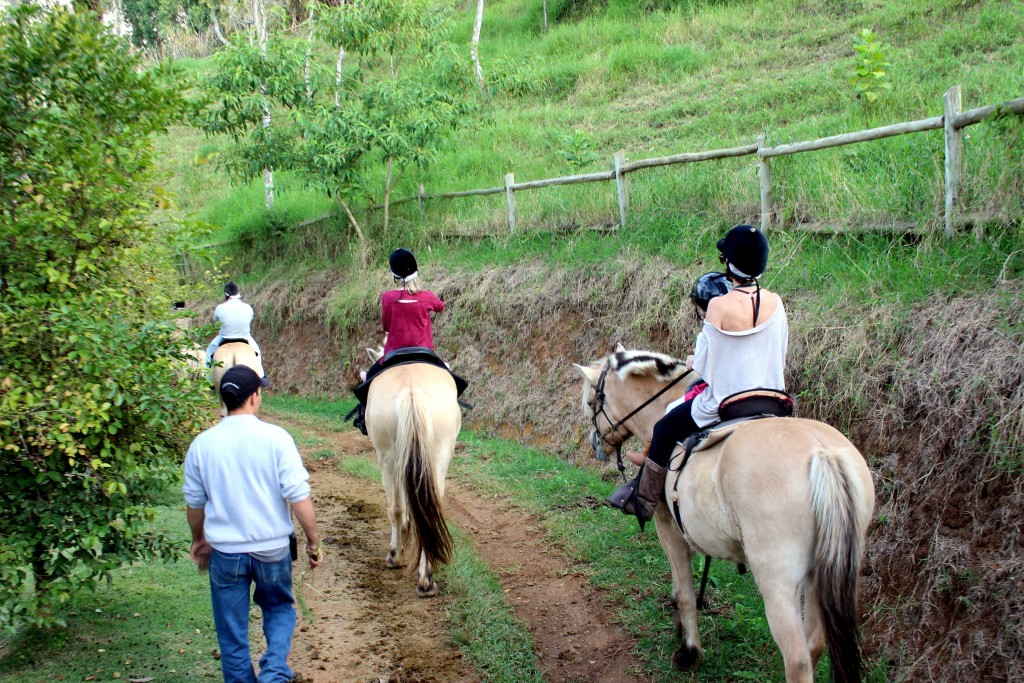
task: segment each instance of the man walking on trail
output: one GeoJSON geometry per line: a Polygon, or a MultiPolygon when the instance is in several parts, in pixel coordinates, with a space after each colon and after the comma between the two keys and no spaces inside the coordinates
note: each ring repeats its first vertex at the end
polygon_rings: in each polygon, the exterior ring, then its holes
{"type": "Polygon", "coordinates": [[[186,455],[184,493],[192,539],[190,557],[202,569],[209,568],[213,613],[221,654],[224,683],[285,683],[294,677],[287,664],[296,618],[292,588],[292,559],[289,547],[294,528],[288,506],[295,514],[307,538],[306,553],[311,569],[321,565],[322,559],[316,517],[310,494],[309,477],[291,436],[285,430],[258,419],[262,398],[259,375],[247,366],[233,366],[224,374],[219,390],[229,415],[194,439],[186,455]],[[262,610],[267,649],[259,661],[260,675],[255,674],[250,654],[248,634],[251,584],[255,584],[254,600],[262,610]]]}

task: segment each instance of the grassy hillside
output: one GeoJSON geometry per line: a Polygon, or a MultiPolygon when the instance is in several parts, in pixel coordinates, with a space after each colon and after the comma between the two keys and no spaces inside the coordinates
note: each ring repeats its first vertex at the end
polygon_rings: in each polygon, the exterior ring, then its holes
{"type": "MultiPolygon", "coordinates": [[[[942,114],[942,95],[951,85],[962,84],[965,109],[1005,101],[1024,94],[1024,1],[991,3],[828,0],[765,2],[655,2],[555,0],[549,3],[549,30],[544,33],[540,2],[497,0],[486,5],[480,49],[484,73],[492,92],[480,116],[457,134],[435,166],[404,178],[394,196],[410,196],[421,181],[430,193],[498,186],[509,170],[520,180],[611,168],[612,155],[621,148],[630,159],[751,144],[763,133],[770,145],[802,140],[942,114]],[[849,79],[857,63],[852,34],[871,27],[885,43],[891,86],[874,105],[857,98],[849,79]],[[584,162],[573,168],[563,157],[573,153],[584,162]]],[[[908,221],[932,227],[941,216],[942,133],[935,131],[773,160],[776,191],[783,221],[855,225],[908,221]]],[[[715,223],[720,226],[756,218],[758,197],[755,159],[747,158],[642,171],[631,176],[631,227],[660,245],[666,233],[715,223]]],[[[1005,223],[1019,217],[1024,184],[1022,127],[1005,121],[968,128],[963,214],[980,220],[1005,223]]],[[[225,142],[180,129],[165,145],[183,206],[230,231],[262,224],[260,181],[232,190],[213,169],[225,142]]],[[[527,230],[582,225],[607,225],[617,221],[613,185],[603,183],[518,193],[519,222],[527,230]]],[[[505,223],[503,195],[430,203],[427,224],[421,223],[415,202],[399,209],[399,234],[415,240],[437,232],[501,231],[505,223]]],[[[279,202],[272,221],[283,226],[325,212],[332,201],[303,188],[301,177],[279,179],[279,202]]],[[[469,42],[475,3],[463,3],[454,38],[469,42]]],[[[381,196],[383,167],[368,187],[381,196]]],[[[192,64],[201,79],[208,66],[192,64]]]]}
{"type": "MultiPolygon", "coordinates": [[[[865,570],[864,613],[868,655],[893,680],[1013,680],[1024,676],[1024,593],[1019,582],[1023,536],[1015,513],[1024,503],[1024,297],[1024,122],[1013,117],[967,128],[962,215],[981,228],[981,240],[967,230],[951,241],[933,236],[942,216],[943,134],[934,131],[772,160],[783,225],[769,234],[774,251],[765,284],[785,296],[792,330],[787,381],[798,397],[802,415],[827,421],[851,435],[875,472],[878,497],[865,570]],[[916,222],[921,234],[861,233],[830,235],[797,228],[824,225],[858,228],[903,221],[916,222]]],[[[427,284],[450,304],[435,328],[440,350],[472,383],[468,424],[481,431],[539,445],[582,464],[582,430],[573,362],[588,362],[617,342],[686,356],[695,333],[685,296],[695,276],[717,266],[714,243],[727,227],[758,216],[757,167],[752,157],[643,171],[630,176],[630,223],[623,231],[592,231],[618,222],[613,184],[591,184],[516,193],[521,232],[506,235],[504,195],[428,203],[425,221],[413,202],[397,209],[389,236],[374,229],[375,259],[367,271],[351,254],[348,231],[335,221],[288,227],[331,208],[331,201],[306,189],[300,176],[281,178],[278,209],[266,216],[259,182],[235,189],[209,163],[226,145],[181,129],[162,143],[182,205],[219,227],[230,274],[240,280],[257,309],[260,337],[278,389],[342,398],[366,361],[362,348],[378,342],[376,298],[387,285],[383,256],[399,243],[416,249],[427,284]]],[[[540,1],[489,0],[479,50],[491,91],[477,120],[458,133],[435,165],[396,189],[396,197],[411,195],[419,181],[431,192],[499,186],[509,170],[519,181],[608,168],[620,148],[632,159],[750,144],[760,134],[779,144],[942,114],[942,93],[960,83],[966,109],[1024,96],[1024,2],[808,0],[804,2],[549,1],[549,30],[544,32],[540,1]],[[848,80],[856,63],[851,34],[870,27],[885,41],[891,87],[873,106],[857,98],[848,80]],[[597,156],[573,167],[566,157],[597,156]]],[[[462,3],[455,35],[468,43],[476,3],[462,3]]]]}

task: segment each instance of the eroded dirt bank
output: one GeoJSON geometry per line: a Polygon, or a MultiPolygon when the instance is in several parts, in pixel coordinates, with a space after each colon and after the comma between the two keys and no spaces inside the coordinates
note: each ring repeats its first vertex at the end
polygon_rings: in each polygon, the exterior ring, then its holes
{"type": "MultiPolygon", "coordinates": [[[[471,667],[447,641],[443,614],[445,603],[443,579],[439,598],[426,600],[415,597],[414,582],[401,571],[387,571],[383,563],[391,533],[385,517],[383,491],[379,485],[338,472],[340,459],[373,454],[367,438],[353,432],[322,432],[294,425],[271,414],[268,420],[309,433],[328,445],[333,456],[308,462],[320,527],[329,556],[325,566],[302,576],[301,614],[293,645],[292,667],[307,682],[465,683],[480,680],[471,667]]],[[[498,499],[482,497],[453,481],[446,495],[447,518],[466,533],[485,562],[496,571],[511,606],[533,635],[540,669],[550,683],[582,681],[626,683],[647,681],[630,653],[634,642],[610,622],[610,613],[599,595],[593,594],[558,549],[543,541],[530,516],[498,499]]]]}
{"type": "MultiPolygon", "coordinates": [[[[1024,680],[1024,446],[1024,295],[1010,282],[980,297],[937,297],[909,306],[849,302],[826,309],[813,295],[786,297],[791,329],[787,385],[798,397],[798,414],[827,422],[847,433],[866,456],[876,479],[876,520],[870,532],[862,595],[867,657],[888,660],[892,671],[908,681],[1024,680]]],[[[433,268],[426,284],[450,304],[434,325],[439,350],[472,385],[466,399],[475,405],[466,425],[541,447],[574,462],[584,459],[578,385],[572,362],[586,363],[610,351],[614,342],[685,356],[697,330],[682,305],[685,286],[700,269],[665,280],[665,265],[624,258],[599,272],[570,272],[538,264],[466,275],[433,268]]],[[[342,328],[327,325],[338,289],[346,286],[343,272],[312,275],[302,283],[269,282],[247,295],[265,319],[257,331],[279,390],[344,397],[367,362],[363,348],[379,343],[374,296],[387,283],[363,283],[364,299],[353,305],[350,286],[344,296],[350,323],[342,328]]]]}

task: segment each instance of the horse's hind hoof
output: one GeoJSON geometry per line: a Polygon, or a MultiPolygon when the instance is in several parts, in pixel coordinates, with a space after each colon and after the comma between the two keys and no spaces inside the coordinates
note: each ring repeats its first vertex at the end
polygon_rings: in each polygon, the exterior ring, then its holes
{"type": "Polygon", "coordinates": [[[418,597],[423,598],[435,597],[438,591],[438,587],[435,581],[431,579],[429,586],[425,589],[418,584],[416,589],[418,597]]]}
{"type": "Polygon", "coordinates": [[[386,565],[387,569],[398,569],[402,566],[396,561],[395,553],[389,552],[386,558],[386,565]]]}
{"type": "Polygon", "coordinates": [[[672,664],[675,669],[682,671],[688,671],[694,668],[698,662],[700,657],[700,653],[699,649],[684,644],[672,654],[672,664]]]}

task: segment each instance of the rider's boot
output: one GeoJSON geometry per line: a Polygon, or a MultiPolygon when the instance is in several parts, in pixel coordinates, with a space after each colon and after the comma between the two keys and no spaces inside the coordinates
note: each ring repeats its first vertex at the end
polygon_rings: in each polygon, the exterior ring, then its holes
{"type": "Polygon", "coordinates": [[[365,404],[359,403],[356,408],[353,424],[363,435],[368,435],[365,419],[365,404]]]}
{"type": "Polygon", "coordinates": [[[646,522],[653,518],[655,509],[659,503],[664,500],[664,490],[667,468],[656,463],[649,458],[644,463],[638,475],[620,487],[608,498],[608,502],[611,506],[619,509],[625,514],[635,515],[638,519],[642,531],[646,522]]]}

